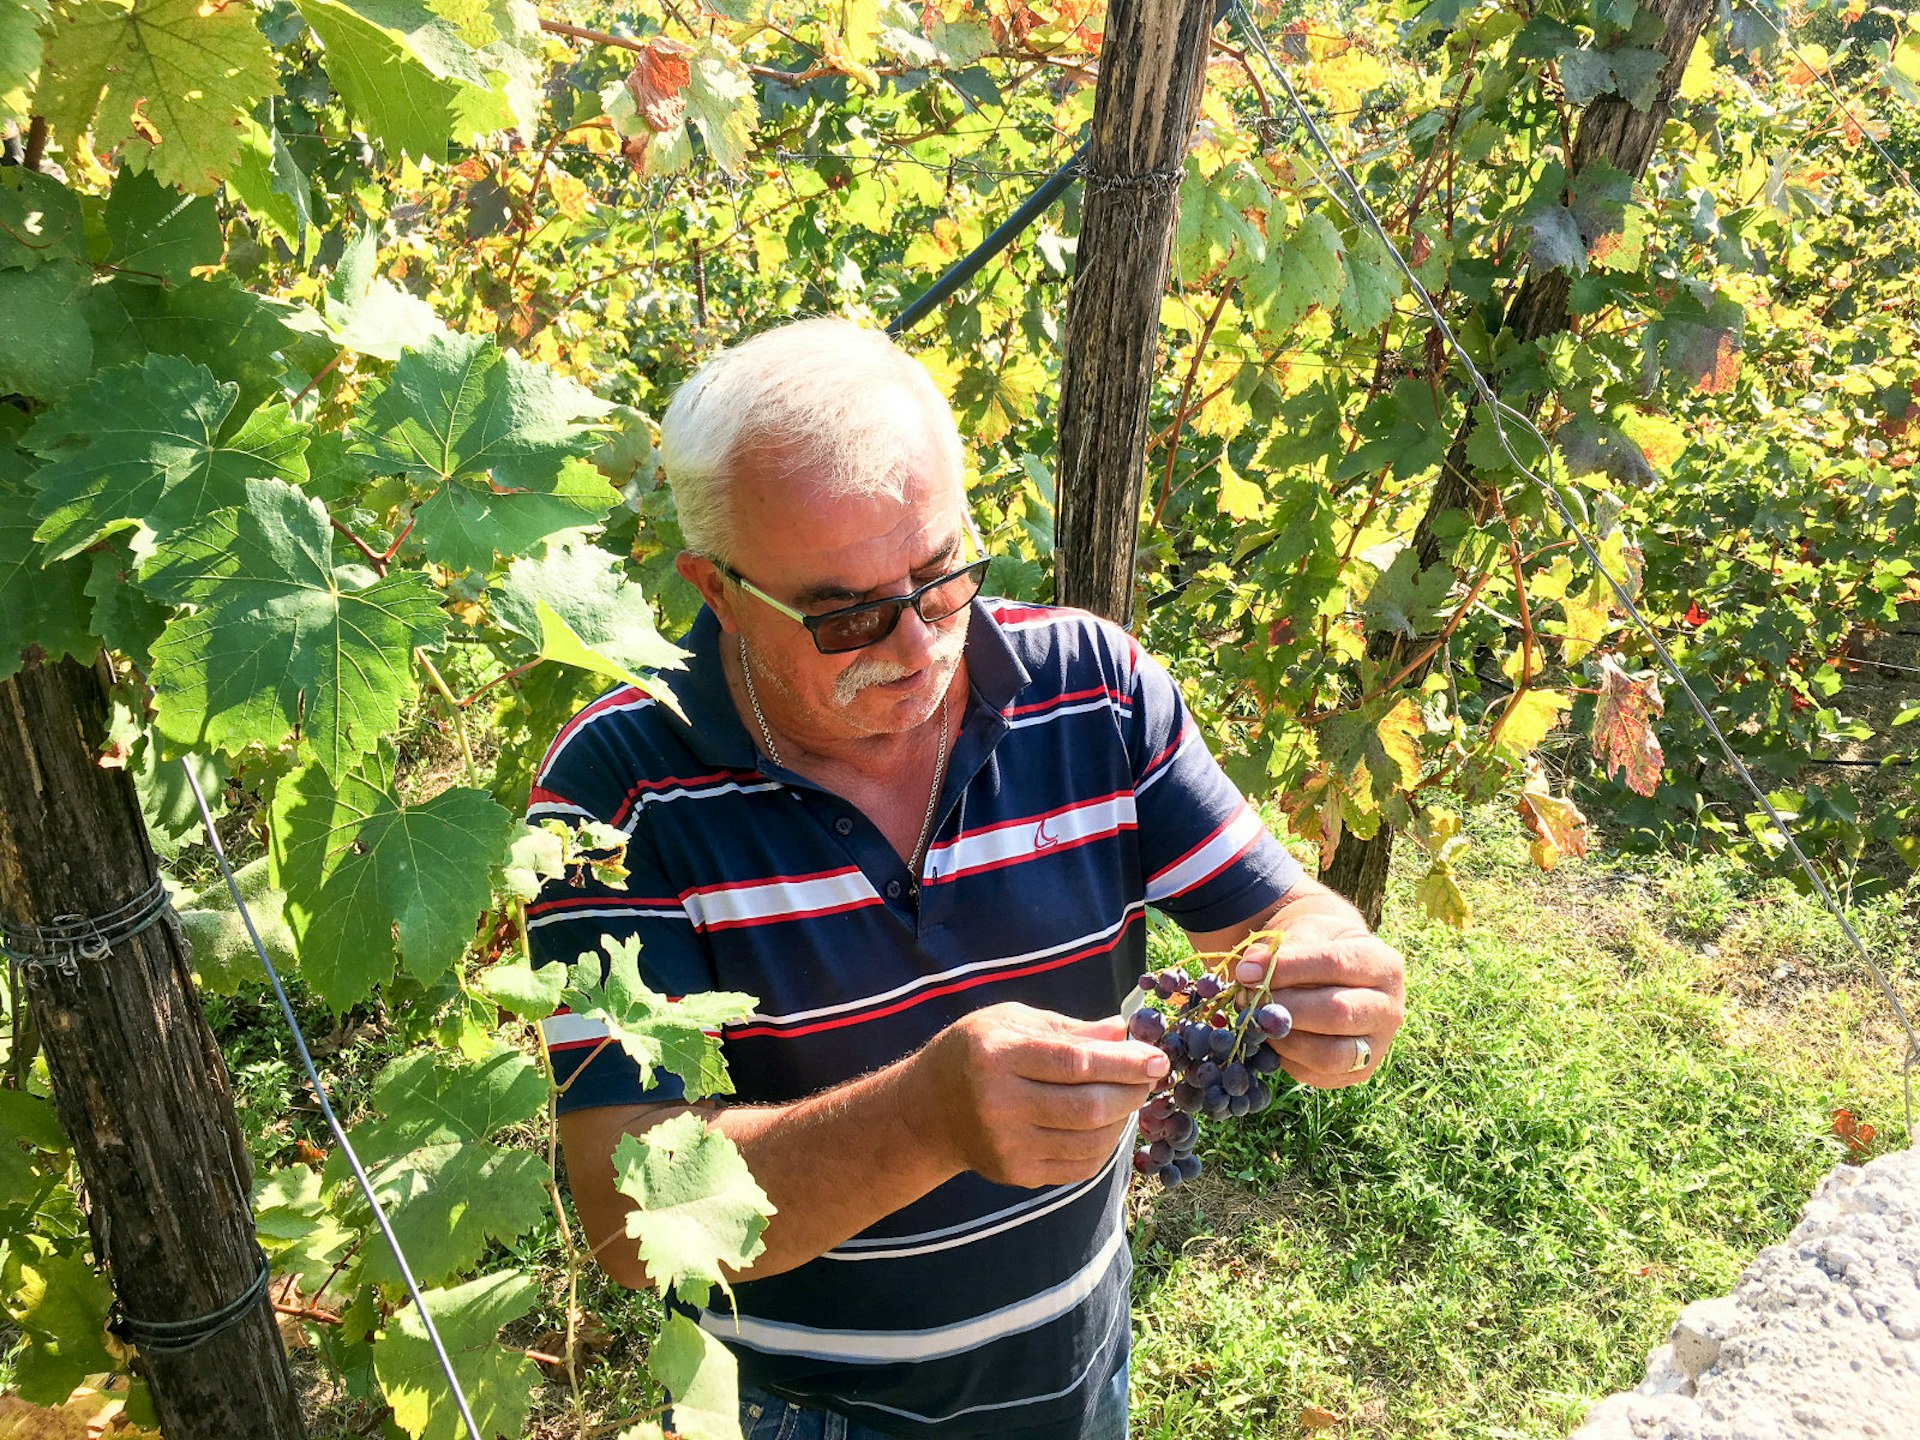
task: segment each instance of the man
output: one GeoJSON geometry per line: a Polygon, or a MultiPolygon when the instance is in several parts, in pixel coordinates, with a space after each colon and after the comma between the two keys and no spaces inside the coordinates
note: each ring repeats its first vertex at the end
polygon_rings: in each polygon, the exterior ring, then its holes
{"type": "MultiPolygon", "coordinates": [[[[735,1287],[734,1309],[699,1317],[738,1354],[748,1434],[1112,1440],[1125,1434],[1129,1262],[1121,1216],[1132,1119],[1168,1066],[1158,1048],[1129,1040],[1114,1013],[1142,966],[1148,903],[1217,952],[1275,924],[1286,942],[1248,952],[1237,978],[1282,986],[1296,1026],[1276,1048],[1295,1079],[1332,1088],[1370,1076],[1402,1020],[1402,964],[1345,903],[1302,875],[1208,755],[1167,674],[1117,628],[1083,613],[977,599],[985,566],[966,512],[960,442],[950,412],[920,367],[878,335],[837,320],[812,320],[767,333],[719,355],[682,387],[662,421],[662,458],[688,545],[677,566],[707,604],[687,638],[689,669],[671,680],[687,722],[628,688],[600,698],[560,732],[536,779],[530,819],[592,817],[630,832],[628,891],[553,889],[528,912],[537,957],[570,960],[609,934],[640,936],[647,983],[674,995],[719,988],[756,995],[757,1013],[723,1035],[737,1097],[699,1109],[737,1145],[776,1207],[763,1256],[735,1287]]],[[[610,1157],[616,1141],[685,1108],[671,1077],[643,1094],[624,1055],[573,1016],[548,1030],[566,1092],[561,1127],[573,1192],[590,1244],[624,1232],[610,1157]]],[[[621,1283],[647,1283],[631,1244],[615,1237],[599,1258],[621,1283]]]]}

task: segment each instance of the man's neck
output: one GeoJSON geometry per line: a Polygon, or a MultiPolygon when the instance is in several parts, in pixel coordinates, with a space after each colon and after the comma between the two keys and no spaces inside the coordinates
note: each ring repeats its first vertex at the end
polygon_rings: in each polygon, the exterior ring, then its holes
{"type": "Polygon", "coordinates": [[[762,715],[780,764],[801,774],[851,773],[876,786],[917,784],[923,758],[933,752],[944,730],[949,744],[958,722],[969,681],[964,655],[948,685],[944,705],[937,704],[925,720],[908,730],[881,734],[848,736],[824,733],[795,710],[787,696],[755,667],[753,692],[749,692],[737,645],[729,645],[721,652],[728,686],[740,719],[760,750],[769,751],[761,720],[762,715]],[[756,694],[759,702],[758,716],[752,699],[756,694]]]}

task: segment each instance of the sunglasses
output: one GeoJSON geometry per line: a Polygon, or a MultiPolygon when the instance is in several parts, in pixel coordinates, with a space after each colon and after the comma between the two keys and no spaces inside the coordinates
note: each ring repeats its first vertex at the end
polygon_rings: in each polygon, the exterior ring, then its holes
{"type": "Polygon", "coordinates": [[[910,607],[929,625],[945,620],[970,604],[980,591],[992,557],[983,557],[930,581],[906,594],[843,607],[815,615],[806,614],[772,596],[720,561],[712,561],[721,574],[777,612],[804,625],[821,654],[840,654],[864,648],[886,639],[896,627],[903,613],[910,607]]]}

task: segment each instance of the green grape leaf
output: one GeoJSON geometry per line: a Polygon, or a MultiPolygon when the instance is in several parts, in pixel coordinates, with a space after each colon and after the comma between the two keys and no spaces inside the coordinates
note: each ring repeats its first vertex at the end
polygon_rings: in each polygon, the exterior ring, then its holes
{"type": "Polygon", "coordinates": [[[1368,590],[1361,610],[1370,630],[1385,630],[1411,636],[1419,633],[1437,616],[1451,594],[1454,581],[1452,567],[1441,563],[1420,571],[1416,552],[1411,545],[1402,547],[1368,590]]]}
{"type": "Polygon", "coordinates": [[[64,261],[84,264],[89,258],[85,224],[77,194],[50,177],[14,166],[0,171],[0,269],[27,268],[64,261]]]}
{"type": "Polygon", "coordinates": [[[278,129],[250,117],[243,126],[243,147],[240,162],[227,180],[227,192],[241,203],[254,221],[278,234],[302,261],[308,258],[308,238],[314,226],[311,185],[278,129]]]}
{"type": "Polygon", "coordinates": [[[6,325],[0,332],[0,392],[53,400],[71,391],[94,367],[94,346],[79,302],[92,282],[89,270],[72,261],[57,261],[26,269],[0,269],[0,314],[6,315],[6,325]]]}
{"type": "Polygon", "coordinates": [[[431,561],[456,571],[484,573],[493,568],[496,554],[512,555],[529,553],[557,533],[601,524],[619,497],[597,470],[583,460],[567,461],[547,490],[497,490],[485,482],[462,479],[445,483],[415,511],[415,533],[431,561]]]}
{"type": "Polygon", "coordinates": [[[1389,257],[1369,234],[1360,245],[1347,247],[1344,256],[1345,280],[1339,299],[1341,314],[1349,330],[1356,334],[1365,334],[1385,325],[1402,290],[1402,276],[1389,257]]]}
{"type": "Polygon", "coordinates": [[[1047,377],[1038,359],[1023,350],[1001,365],[969,363],[960,371],[952,399],[962,430],[979,444],[992,444],[1004,438],[1015,426],[1032,420],[1047,377]]]}
{"type": "Polygon", "coordinates": [[[1266,261],[1249,269],[1248,296],[1262,343],[1271,343],[1290,334],[1296,323],[1316,307],[1332,306],[1341,295],[1345,281],[1342,260],[1344,243],[1336,227],[1319,212],[1311,212],[1283,241],[1269,244],[1266,261]]]}
{"type": "MultiPolygon", "coordinates": [[[[520,1351],[497,1342],[500,1329],[528,1313],[539,1300],[539,1287],[532,1275],[504,1270],[454,1287],[424,1290],[422,1296],[448,1354],[481,1436],[523,1435],[533,1394],[542,1381],[537,1366],[520,1351]]],[[[465,1430],[456,1408],[447,1399],[447,1380],[416,1309],[408,1304],[374,1337],[373,1368],[382,1392],[393,1411],[393,1422],[414,1440],[465,1440],[465,1430]]]]}
{"type": "Polygon", "coordinates": [[[637,1241],[639,1257],[655,1286],[693,1304],[704,1305],[714,1284],[730,1290],[721,1267],[740,1271],[765,1249],[761,1236],[775,1207],[752,1177],[737,1147],[727,1137],[708,1129],[703,1115],[685,1112],[653,1126],[640,1135],[624,1135],[613,1152],[616,1190],[636,1203],[626,1218],[626,1236],[637,1241]]]}
{"type": "Polygon", "coordinates": [[[49,16],[49,0],[0,0],[0,125],[17,124],[24,127],[30,119],[31,111],[28,93],[40,67],[42,52],[40,29],[49,16]]]}
{"type": "MultiPolygon", "coordinates": [[[[542,1159],[530,1151],[505,1149],[481,1142],[454,1142],[423,1146],[375,1169],[369,1177],[417,1281],[432,1284],[474,1267],[491,1241],[508,1244],[535,1228],[549,1212],[548,1173],[542,1159]]],[[[394,1287],[402,1283],[393,1254],[375,1235],[363,1251],[361,1278],[394,1287]]]]}
{"type": "Polygon", "coordinates": [[[580,956],[563,999],[573,1013],[601,1018],[611,1035],[640,1069],[639,1083],[643,1090],[653,1085],[656,1068],[681,1078],[688,1098],[733,1092],[718,1041],[704,1032],[744,1017],[754,1005],[752,996],[734,992],[695,992],[675,1001],[647,986],[638,973],[639,939],[602,937],[607,959],[603,970],[600,956],[590,952],[580,956]]]}
{"type": "Polygon", "coordinates": [[[18,1090],[0,1089],[0,1141],[22,1143],[37,1151],[59,1153],[71,1148],[59,1125],[53,1102],[48,1098],[18,1090]]]}
{"type": "Polygon", "coordinates": [[[249,481],[244,509],[225,511],[160,547],[141,574],[141,588],[157,599],[197,608],[174,622],[153,648],[158,731],[172,743],[188,750],[215,747],[234,754],[251,744],[278,746],[297,725],[304,744],[332,774],[341,775],[397,725],[401,709],[416,691],[412,650],[442,645],[446,621],[427,575],[396,572],[357,589],[333,561],[331,529],[324,506],[275,481],[249,481]]]}
{"type": "Polygon", "coordinates": [[[400,474],[427,488],[458,476],[485,475],[496,490],[550,490],[567,461],[592,451],[600,442],[595,423],[615,408],[558,373],[502,350],[486,336],[448,333],[401,357],[382,387],[364,402],[354,430],[358,444],[385,473],[400,474]]]}
{"type": "Polygon", "coordinates": [[[320,1176],[302,1163],[263,1178],[256,1177],[253,1205],[256,1234],[278,1273],[296,1275],[309,1295],[339,1273],[337,1266],[350,1246],[360,1242],[360,1233],[340,1221],[323,1199],[320,1176]]]}
{"type": "Polygon", "coordinates": [[[97,647],[90,624],[90,608],[84,591],[92,568],[85,558],[53,561],[48,551],[34,540],[24,479],[32,462],[13,447],[0,441],[0,682],[16,673],[31,646],[49,657],[89,658],[97,647]]]}
{"type": "Polygon", "coordinates": [[[286,914],[295,938],[301,973],[318,994],[337,1011],[363,998],[394,973],[395,953],[408,972],[424,982],[436,980],[463,952],[490,900],[489,874],[505,853],[510,816],[483,792],[462,787],[451,788],[417,805],[404,806],[394,792],[390,754],[384,751],[337,778],[323,765],[310,765],[281,780],[274,798],[269,837],[273,879],[288,895],[286,914]]]}
{"type": "Polygon", "coordinates": [[[471,992],[524,1019],[537,1020],[549,1017],[558,1009],[568,980],[566,968],[560,965],[533,966],[523,959],[493,964],[482,971],[468,984],[471,992]]]}
{"type": "Polygon", "coordinates": [[[92,602],[91,619],[92,632],[110,649],[133,660],[144,675],[152,670],[151,646],[165,628],[168,610],[144,596],[132,582],[135,564],[128,552],[118,545],[92,547],[90,554],[91,565],[84,590],[92,602]]]}
{"type": "Polygon", "coordinates": [[[116,529],[137,526],[136,548],[147,549],[227,508],[248,503],[247,482],[270,477],[298,483],[306,479],[306,431],[281,403],[268,402],[224,436],[238,387],[217,382],[206,368],[169,355],[150,355],[143,365],[102,372],[43,416],[25,438],[25,445],[47,459],[33,480],[40,491],[33,508],[40,525],[36,534],[57,557],[71,555],[116,529]]]}
{"type": "Polygon", "coordinates": [[[1656,678],[1631,679],[1610,656],[1602,658],[1600,694],[1595,702],[1591,734],[1592,751],[1605,773],[1619,779],[1630,789],[1645,797],[1655,794],[1665,765],[1662,748],[1651,725],[1664,709],[1656,678]]]}
{"type": "Polygon", "coordinates": [[[124,169],[116,176],[106,204],[107,260],[121,271],[175,285],[186,280],[194,267],[217,264],[225,251],[215,201],[209,196],[190,196],[160,184],[151,174],[124,169]]]}
{"type": "Polygon", "coordinates": [[[684,1440],[740,1440],[740,1409],[737,1360],[729,1349],[682,1313],[670,1313],[648,1352],[648,1371],[673,1398],[673,1420],[676,1434],[684,1440]]]}
{"type": "MultiPolygon", "coordinates": [[[[391,1062],[375,1080],[372,1099],[379,1117],[356,1126],[352,1136],[364,1159],[380,1164],[416,1149],[458,1142],[484,1140],[499,1130],[524,1123],[543,1113],[550,1089],[538,1066],[517,1050],[502,1043],[476,1061],[430,1051],[412,1051],[391,1062]]],[[[328,1184],[346,1184],[350,1174],[342,1157],[329,1157],[328,1184]]]]}
{"type": "Polygon", "coordinates": [[[1536,209],[1525,217],[1523,222],[1531,234],[1528,251],[1531,264],[1540,269],[1567,269],[1576,273],[1585,273],[1588,263],[1587,245],[1573,212],[1564,205],[1549,205],[1536,209]]]}
{"type": "Polygon", "coordinates": [[[686,653],[658,634],[653,609],[639,584],[630,579],[617,556],[577,536],[561,536],[550,542],[538,559],[524,557],[514,561],[489,595],[493,614],[500,626],[535,643],[544,657],[579,663],[549,648],[558,635],[552,622],[559,620],[575,643],[616,667],[627,684],[636,673],[684,667],[686,653]]]}
{"type": "MultiPolygon", "coordinates": [[[[303,343],[285,322],[295,309],[246,290],[229,274],[220,273],[166,287],[117,280],[94,285],[85,298],[84,313],[98,367],[143,363],[150,354],[175,356],[206,367],[217,379],[239,386],[234,409],[247,413],[280,391],[279,380],[288,367],[284,352],[303,343]]],[[[327,357],[312,360],[316,367],[327,357]]]]}
{"type": "Polygon", "coordinates": [[[297,0],[299,11],[324,45],[323,61],[327,75],[357,121],[388,154],[445,163],[450,142],[511,124],[511,115],[494,98],[481,55],[461,33],[460,27],[418,0],[297,0]]]}
{"type": "Polygon", "coordinates": [[[1580,108],[1590,105],[1599,95],[1611,92],[1616,86],[1608,54],[1590,49],[1570,48],[1561,51],[1557,58],[1559,75],[1568,105],[1580,108]]]}
{"type": "Polygon", "coordinates": [[[27,1339],[26,1348],[13,1359],[13,1387],[21,1397],[34,1404],[63,1404],[86,1376],[119,1368],[106,1347],[105,1325],[112,1296],[107,1280],[95,1274],[83,1256],[55,1254],[31,1238],[10,1243],[0,1267],[0,1308],[27,1339]]]}
{"type": "Polygon", "coordinates": [[[276,88],[274,52],[256,26],[252,5],[204,0],[77,0],[57,8],[49,31],[34,105],[71,151],[90,130],[95,151],[120,150],[123,162],[148,170],[161,182],[194,193],[207,193],[240,162],[241,124],[257,103],[276,88]]]}
{"type": "Polygon", "coordinates": [[[363,230],[345,250],[326,289],[325,324],[330,337],[341,347],[389,361],[398,360],[404,351],[422,349],[451,333],[429,305],[377,273],[377,236],[371,229],[363,230]]]}

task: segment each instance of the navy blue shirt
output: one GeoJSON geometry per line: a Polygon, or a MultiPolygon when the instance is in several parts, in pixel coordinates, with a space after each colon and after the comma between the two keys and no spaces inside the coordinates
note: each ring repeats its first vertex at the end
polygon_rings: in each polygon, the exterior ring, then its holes
{"type": "MultiPolygon", "coordinates": [[[[1302,874],[1209,755],[1170,678],[1124,631],[1087,613],[982,599],[972,609],[967,649],[970,684],[917,893],[905,861],[860,809],[759,754],[726,689],[717,621],[704,610],[686,639],[689,669],[666,679],[687,718],[627,687],[598,698],[563,729],[540,767],[527,818],[595,819],[629,832],[627,889],[554,883],[527,911],[534,961],[574,961],[611,938],[639,937],[642,978],[668,995],[727,989],[757,996],[756,1013],[721,1034],[738,1102],[778,1104],[891,1064],[973,1009],[1008,1000],[1087,1019],[1113,1015],[1145,962],[1145,908],[1151,904],[1193,932],[1226,928],[1265,913],[1302,874]]],[[[1078,1184],[1025,1191],[965,1173],[813,1261],[767,1279],[744,1281],[698,1319],[739,1356],[741,1380],[907,1437],[1073,1437],[1126,1349],[1129,1262],[1121,1215],[1130,1143],[1123,1143],[1099,1175],[1078,1184]]],[[[561,1014],[544,1025],[566,1109],[681,1099],[671,1075],[642,1090],[632,1063],[589,1018],[561,1014]]]]}

